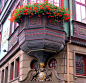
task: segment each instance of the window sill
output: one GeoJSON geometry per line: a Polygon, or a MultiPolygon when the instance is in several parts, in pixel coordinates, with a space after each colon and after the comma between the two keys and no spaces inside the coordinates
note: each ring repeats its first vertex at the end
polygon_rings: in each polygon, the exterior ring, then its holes
{"type": "Polygon", "coordinates": [[[75,79],[77,77],[83,78],[86,78],[86,76],[79,75],[75,75],[75,79]]]}
{"type": "Polygon", "coordinates": [[[14,78],[14,79],[9,81],[9,83],[10,83],[18,79],[20,77],[18,77],[14,78]]]}

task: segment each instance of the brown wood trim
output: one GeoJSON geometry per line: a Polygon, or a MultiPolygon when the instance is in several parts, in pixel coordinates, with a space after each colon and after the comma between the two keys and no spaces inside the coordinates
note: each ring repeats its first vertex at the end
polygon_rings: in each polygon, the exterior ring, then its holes
{"type": "Polygon", "coordinates": [[[75,0],[73,0],[72,4],[72,8],[73,12],[72,11],[73,15],[73,20],[76,20],[76,11],[75,0]]]}

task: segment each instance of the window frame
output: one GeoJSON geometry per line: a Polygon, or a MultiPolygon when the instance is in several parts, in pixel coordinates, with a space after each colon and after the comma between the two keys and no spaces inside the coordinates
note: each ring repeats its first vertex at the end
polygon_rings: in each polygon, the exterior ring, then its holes
{"type": "Polygon", "coordinates": [[[39,68],[39,62],[37,60],[32,60],[31,63],[31,69],[37,69],[39,68]],[[37,61],[37,64],[34,65],[38,65],[37,66],[37,68],[34,66],[33,68],[34,63],[36,62],[34,61],[37,61]]]}
{"type": "Polygon", "coordinates": [[[52,67],[50,65],[54,59],[54,69],[58,68],[57,67],[56,65],[55,67],[55,60],[57,65],[57,60],[55,58],[51,58],[48,63],[49,68],[52,68],[53,69],[53,65],[52,63],[52,67]]]}
{"type": "Polygon", "coordinates": [[[85,55],[77,53],[75,53],[75,68],[76,76],[86,76],[86,57],[85,55]],[[76,67],[76,60],[76,56],[79,56],[84,57],[84,62],[80,61],[77,61],[78,62],[84,63],[85,67],[85,68],[83,68],[81,67],[81,69],[85,69],[85,74],[80,73],[82,74],[80,74],[76,72],[76,69],[79,68],[80,68],[80,67],[76,67]]]}
{"type": "Polygon", "coordinates": [[[78,21],[86,24],[86,19],[84,23],[82,20],[83,20],[82,17],[82,11],[81,6],[84,6],[85,8],[85,20],[86,18],[86,0],[85,1],[85,3],[82,3],[81,0],[79,1],[81,2],[79,2],[75,0],[75,6],[76,12],[75,10],[76,14],[76,21],[78,21]],[[80,7],[81,14],[80,12],[81,16],[80,19],[81,21],[78,20],[77,15],[77,6],[76,8],[77,3],[80,7]]]}

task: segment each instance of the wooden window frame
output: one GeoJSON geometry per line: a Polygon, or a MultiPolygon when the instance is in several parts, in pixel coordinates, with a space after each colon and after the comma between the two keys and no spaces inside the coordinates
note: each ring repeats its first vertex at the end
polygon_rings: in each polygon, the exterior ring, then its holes
{"type": "Polygon", "coordinates": [[[81,63],[81,66],[79,68],[77,64],[76,64],[77,66],[76,65],[76,70],[77,72],[77,69],[81,69],[81,74],[80,74],[76,72],[76,76],[77,75],[86,76],[86,58],[84,55],[80,54],[77,54],[76,52],[75,57],[77,57],[77,60],[75,58],[75,63],[77,62],[78,63],[79,61],[81,63]],[[83,60],[80,61],[78,60],[78,56],[83,57],[84,58],[84,62],[81,61],[83,60]],[[85,69],[85,74],[82,74],[82,69],[85,69]],[[85,68],[82,67],[82,64],[83,62],[85,64],[85,68]]]}

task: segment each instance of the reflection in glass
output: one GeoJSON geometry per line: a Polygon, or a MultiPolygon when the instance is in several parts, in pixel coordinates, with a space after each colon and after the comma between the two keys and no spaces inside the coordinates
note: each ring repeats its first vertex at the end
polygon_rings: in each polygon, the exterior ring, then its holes
{"type": "Polygon", "coordinates": [[[81,67],[81,62],[78,62],[78,67],[81,67]]]}
{"type": "Polygon", "coordinates": [[[82,74],[85,74],[85,69],[82,69],[82,74]]]}
{"type": "Polygon", "coordinates": [[[84,68],[84,63],[82,63],[82,68],[84,68]]]}
{"type": "Polygon", "coordinates": [[[85,4],[85,0],[81,0],[81,3],[85,4]]]}
{"type": "Polygon", "coordinates": [[[78,56],[78,61],[81,61],[81,56],[78,56]]]}
{"type": "Polygon", "coordinates": [[[82,16],[82,22],[86,22],[85,11],[85,6],[81,6],[81,10],[82,16]]]}
{"type": "Polygon", "coordinates": [[[80,0],[75,0],[78,2],[80,2],[80,0]]]}
{"type": "Polygon", "coordinates": [[[81,21],[81,16],[80,5],[78,4],[76,4],[76,15],[77,21],[81,21]]]}
{"type": "Polygon", "coordinates": [[[84,62],[84,57],[82,57],[82,62],[84,62]]]}

